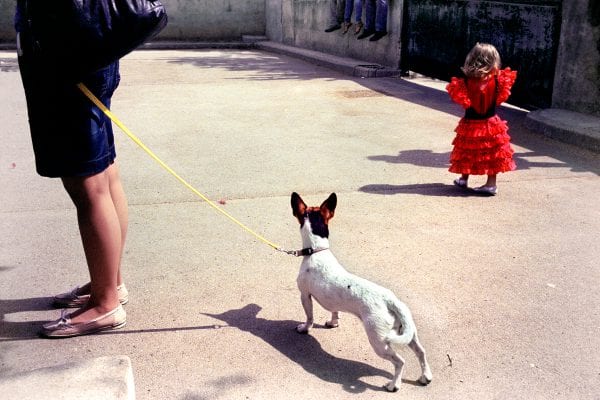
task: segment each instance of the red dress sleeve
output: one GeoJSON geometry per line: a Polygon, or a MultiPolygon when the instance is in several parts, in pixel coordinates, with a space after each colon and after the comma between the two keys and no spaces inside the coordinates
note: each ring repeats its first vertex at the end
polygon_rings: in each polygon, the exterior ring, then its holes
{"type": "Polygon", "coordinates": [[[447,91],[454,102],[462,106],[463,108],[468,109],[471,105],[471,101],[469,98],[467,88],[464,79],[455,77],[452,77],[450,83],[446,87],[447,91]]]}
{"type": "Polygon", "coordinates": [[[516,79],[517,75],[517,71],[513,71],[508,67],[504,69],[499,71],[498,76],[498,94],[496,100],[496,105],[499,105],[504,102],[508,99],[511,93],[510,89],[513,85],[516,79]]]}

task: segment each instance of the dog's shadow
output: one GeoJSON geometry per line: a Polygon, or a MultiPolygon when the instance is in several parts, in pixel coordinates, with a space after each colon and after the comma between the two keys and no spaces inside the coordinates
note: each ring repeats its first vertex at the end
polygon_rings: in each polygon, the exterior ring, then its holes
{"type": "MultiPolygon", "coordinates": [[[[393,377],[391,373],[360,362],[339,358],[332,355],[323,350],[318,341],[310,335],[298,334],[295,329],[299,322],[290,320],[278,321],[273,321],[257,317],[262,308],[255,304],[250,304],[240,309],[232,310],[219,314],[203,314],[224,322],[228,325],[250,333],[260,338],[284,355],[299,365],[306,371],[328,382],[341,384],[346,391],[352,393],[361,393],[368,389],[384,391],[383,384],[393,377]],[[365,383],[360,379],[369,376],[382,376],[386,378],[380,387],[375,386],[365,383]]],[[[409,384],[414,383],[407,380],[409,384]]]]}

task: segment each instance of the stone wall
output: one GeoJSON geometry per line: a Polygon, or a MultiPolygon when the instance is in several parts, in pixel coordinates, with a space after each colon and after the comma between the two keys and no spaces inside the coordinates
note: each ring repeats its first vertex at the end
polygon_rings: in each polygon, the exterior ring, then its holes
{"type": "Polygon", "coordinates": [[[0,0],[0,43],[14,42],[15,38],[13,19],[16,0],[0,0]]]}
{"type": "Polygon", "coordinates": [[[265,0],[163,0],[169,16],[169,23],[165,29],[160,35],[160,39],[165,40],[194,41],[222,41],[241,40],[242,35],[265,35],[265,0]]]}
{"type": "Polygon", "coordinates": [[[563,1],[562,29],[553,90],[552,107],[565,109],[600,116],[600,0],[582,0],[578,1],[563,1]]]}
{"type": "MultiPolygon", "coordinates": [[[[389,34],[377,42],[371,42],[367,39],[359,40],[353,35],[351,31],[344,35],[340,30],[329,33],[323,32],[329,26],[329,8],[330,0],[266,0],[267,36],[272,40],[286,44],[336,55],[354,58],[395,68],[399,68],[400,58],[400,35],[402,16],[402,1],[388,1],[389,5],[387,30],[389,34]]],[[[363,7],[363,22],[365,12],[363,7]]]]}
{"type": "Polygon", "coordinates": [[[459,68],[463,63],[466,55],[476,42],[492,43],[498,50],[502,59],[502,64],[518,71],[518,79],[512,91],[511,102],[526,108],[548,108],[551,104],[555,68],[559,44],[561,21],[561,0],[546,0],[541,5],[539,0],[468,1],[462,0],[406,0],[409,12],[406,20],[408,65],[411,70],[430,76],[446,80],[461,73],[459,68]]]}

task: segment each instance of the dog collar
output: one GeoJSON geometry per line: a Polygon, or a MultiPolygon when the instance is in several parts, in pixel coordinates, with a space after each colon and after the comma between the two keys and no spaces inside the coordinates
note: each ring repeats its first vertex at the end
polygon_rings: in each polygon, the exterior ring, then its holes
{"type": "Polygon", "coordinates": [[[300,250],[296,250],[284,251],[288,254],[293,255],[297,257],[304,256],[309,256],[313,254],[324,250],[328,250],[328,248],[304,248],[300,250]]]}

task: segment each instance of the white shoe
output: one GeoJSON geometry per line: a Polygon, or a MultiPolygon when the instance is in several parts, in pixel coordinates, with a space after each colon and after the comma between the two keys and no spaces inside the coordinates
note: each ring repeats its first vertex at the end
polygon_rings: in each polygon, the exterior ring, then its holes
{"type": "Polygon", "coordinates": [[[490,196],[495,196],[498,192],[497,187],[495,186],[485,186],[485,185],[473,189],[473,191],[479,194],[490,196]]]}
{"type": "Polygon", "coordinates": [[[454,185],[455,185],[462,188],[467,188],[468,181],[466,180],[468,179],[458,178],[453,181],[454,185]]]}

